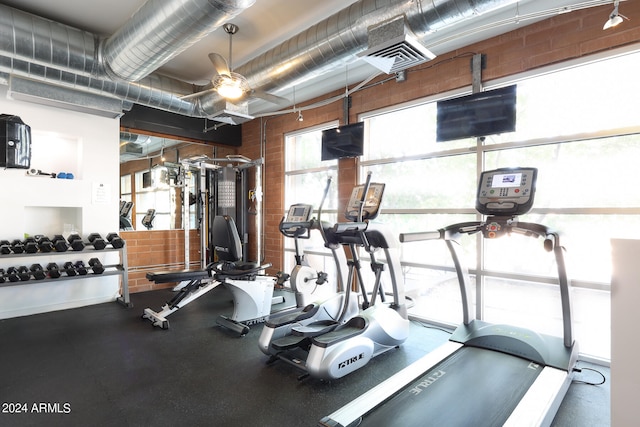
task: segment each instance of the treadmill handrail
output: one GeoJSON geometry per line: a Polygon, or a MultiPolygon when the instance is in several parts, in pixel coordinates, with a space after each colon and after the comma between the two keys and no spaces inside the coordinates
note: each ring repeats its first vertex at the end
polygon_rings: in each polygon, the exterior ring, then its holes
{"type": "Polygon", "coordinates": [[[463,307],[463,323],[467,326],[474,317],[471,311],[471,305],[468,276],[468,272],[459,253],[459,247],[458,240],[461,234],[472,234],[482,230],[491,221],[500,221],[505,228],[507,233],[513,233],[535,238],[544,237],[544,249],[554,254],[558,274],[563,324],[563,343],[566,348],[571,348],[574,342],[573,333],[573,320],[570,290],[570,282],[567,271],[564,255],[565,249],[560,243],[560,237],[558,233],[553,231],[548,227],[539,223],[520,222],[514,217],[489,217],[484,221],[466,222],[454,224],[435,231],[404,233],[400,234],[400,242],[413,242],[427,240],[441,239],[445,241],[453,259],[460,288],[463,307]]]}

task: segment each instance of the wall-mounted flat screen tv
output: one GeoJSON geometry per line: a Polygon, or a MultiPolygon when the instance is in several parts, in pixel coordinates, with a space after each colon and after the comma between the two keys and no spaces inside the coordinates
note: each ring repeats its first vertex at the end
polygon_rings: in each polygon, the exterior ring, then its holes
{"type": "Polygon", "coordinates": [[[359,122],[351,124],[344,125],[337,128],[324,130],[322,133],[322,140],[321,159],[322,161],[361,156],[363,154],[364,136],[364,122],[359,122]]]}
{"type": "Polygon", "coordinates": [[[516,119],[516,84],[507,87],[491,90],[437,102],[437,130],[436,141],[441,142],[472,137],[478,137],[515,131],[516,119]]]}

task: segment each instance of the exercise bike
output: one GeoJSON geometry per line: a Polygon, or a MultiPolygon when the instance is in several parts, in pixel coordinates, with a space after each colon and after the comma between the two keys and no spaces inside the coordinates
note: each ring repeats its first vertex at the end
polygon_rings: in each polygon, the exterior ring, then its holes
{"type": "Polygon", "coordinates": [[[318,230],[324,238],[324,230],[332,225],[321,220],[322,208],[330,187],[331,179],[328,178],[321,203],[318,208],[318,219],[311,218],[313,207],[307,204],[295,204],[290,207],[286,216],[281,219],[279,226],[280,232],[286,237],[294,239],[296,264],[290,276],[291,289],[295,292],[298,309],[288,313],[272,316],[266,321],[259,339],[259,347],[263,353],[272,357],[272,363],[285,350],[304,347],[303,341],[308,341],[307,337],[292,333],[293,327],[300,327],[313,324],[333,327],[348,320],[360,312],[355,298],[345,300],[346,296],[344,290],[345,282],[342,266],[346,265],[346,257],[340,245],[324,245],[330,250],[335,263],[337,280],[335,293],[326,299],[309,302],[317,286],[323,285],[328,281],[327,274],[323,272],[317,272],[311,268],[300,250],[298,239],[309,239],[311,230],[318,230]]]}
{"type": "Polygon", "coordinates": [[[317,287],[327,283],[328,279],[327,273],[320,271],[316,271],[311,268],[304,253],[301,253],[299,239],[309,239],[311,230],[313,226],[313,221],[310,217],[314,206],[307,204],[293,204],[289,209],[286,217],[282,218],[279,224],[279,231],[285,236],[294,240],[295,253],[294,257],[295,261],[295,265],[290,274],[278,273],[279,281],[279,285],[283,285],[288,280],[291,288],[295,293],[298,307],[304,307],[309,303],[317,287]]]}
{"type": "Polygon", "coordinates": [[[292,327],[292,334],[306,339],[298,341],[301,345],[307,343],[304,349],[308,351],[303,365],[295,354],[292,358],[287,358],[288,352],[283,351],[276,356],[305,371],[303,377],[308,375],[321,379],[335,379],[340,378],[364,366],[373,358],[402,344],[408,337],[410,327],[405,302],[404,287],[398,251],[399,243],[393,234],[382,225],[371,222],[378,214],[385,185],[371,182],[371,174],[367,175],[366,183],[355,187],[345,213],[348,222],[338,223],[324,231],[326,245],[348,246],[353,257],[348,263],[348,276],[345,291],[345,305],[357,297],[351,293],[351,284],[355,281],[362,291],[363,309],[348,321],[331,325],[313,324],[292,327]],[[375,277],[373,290],[369,299],[361,271],[361,265],[358,255],[358,248],[364,248],[371,256],[371,267],[375,277]],[[391,282],[393,301],[387,303],[382,296],[386,294],[382,288],[382,276],[386,265],[377,260],[375,254],[379,249],[384,252],[391,282]],[[381,302],[375,302],[379,293],[381,302]]]}

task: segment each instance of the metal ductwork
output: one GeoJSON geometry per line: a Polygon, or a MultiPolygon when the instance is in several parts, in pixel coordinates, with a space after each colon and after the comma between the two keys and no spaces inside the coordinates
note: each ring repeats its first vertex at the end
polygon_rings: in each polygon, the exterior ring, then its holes
{"type": "MultiPolygon", "coordinates": [[[[10,75],[7,81],[11,91],[20,97],[26,81],[31,81],[32,93],[28,95],[32,101],[57,105],[63,108],[74,105],[67,95],[63,103],[54,99],[44,102],[47,93],[51,93],[50,86],[56,85],[81,93],[112,98],[123,102],[123,108],[135,103],[193,117],[206,117],[195,101],[183,101],[178,97],[193,92],[193,85],[152,72],[172,58],[253,4],[256,0],[149,0],[112,36],[103,40],[97,35],[43,18],[0,4],[0,73],[10,75]],[[12,89],[12,81],[23,83],[12,89]]],[[[86,101],[79,96],[75,103],[77,109],[81,109],[86,101]]],[[[92,114],[94,109],[85,109],[92,114]]]]}
{"type": "Polygon", "coordinates": [[[201,39],[255,3],[255,0],[192,0],[186,1],[148,0],[131,18],[128,22],[102,43],[100,53],[108,74],[113,77],[132,82],[140,80],[201,39]]]}
{"type": "MultiPolygon", "coordinates": [[[[167,77],[153,71],[202,37],[201,31],[211,31],[252,5],[255,0],[149,0],[120,30],[105,40],[93,34],[23,12],[0,4],[0,75],[8,75],[120,100],[126,105],[138,104],[188,116],[229,120],[220,109],[235,112],[216,94],[190,99],[179,98],[194,91],[192,84],[167,77]]],[[[246,77],[253,89],[268,92],[282,90],[323,74],[343,67],[369,48],[368,41],[370,29],[401,16],[406,40],[409,35],[412,43],[423,44],[429,34],[481,14],[514,4],[517,0],[360,0],[234,70],[246,77]]],[[[239,106],[241,115],[247,115],[243,106],[239,106]]]]}
{"type": "Polygon", "coordinates": [[[428,36],[433,33],[476,16],[516,3],[516,0],[412,0],[361,0],[355,3],[239,67],[235,71],[245,76],[249,82],[250,86],[268,92],[275,92],[284,88],[294,86],[336,68],[343,68],[368,48],[368,29],[399,16],[404,16],[407,25],[415,35],[418,42],[424,44],[428,36]],[[282,72],[286,64],[286,72],[282,72]]]}

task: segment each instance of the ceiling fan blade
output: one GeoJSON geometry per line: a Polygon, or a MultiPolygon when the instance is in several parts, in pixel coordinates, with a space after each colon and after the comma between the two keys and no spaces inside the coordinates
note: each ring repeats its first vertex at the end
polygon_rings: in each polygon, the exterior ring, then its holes
{"type": "Polygon", "coordinates": [[[208,93],[214,92],[215,90],[214,88],[210,88],[205,90],[181,96],[180,97],[181,100],[186,100],[194,98],[199,97],[208,93]]]}
{"type": "Polygon", "coordinates": [[[259,98],[272,103],[282,106],[287,106],[291,104],[291,102],[289,99],[268,93],[263,91],[257,90],[252,90],[251,96],[255,98],[259,98]]]}
{"type": "Polygon", "coordinates": [[[218,75],[225,75],[230,76],[231,74],[229,67],[225,58],[219,54],[215,53],[210,53],[208,56],[213,65],[215,70],[218,75]]]}

